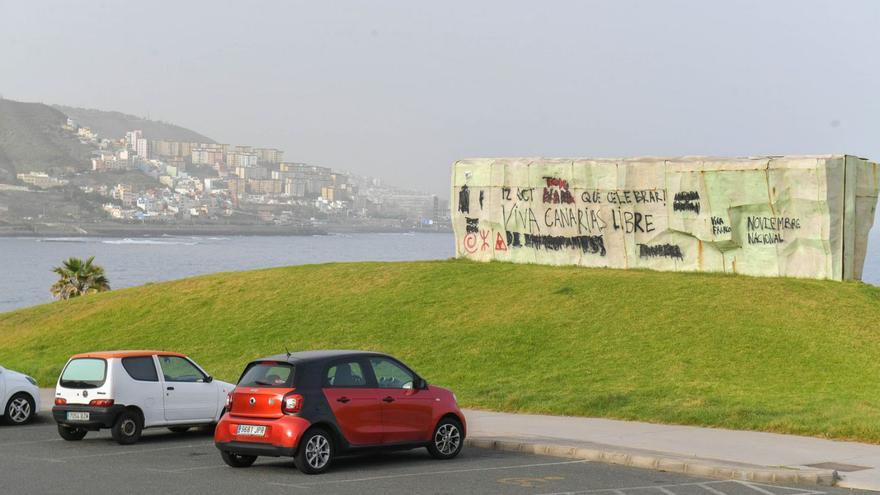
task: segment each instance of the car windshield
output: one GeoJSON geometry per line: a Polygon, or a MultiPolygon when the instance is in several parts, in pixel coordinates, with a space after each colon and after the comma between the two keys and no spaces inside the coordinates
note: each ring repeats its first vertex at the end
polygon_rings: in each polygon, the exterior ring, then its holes
{"type": "Polygon", "coordinates": [[[238,386],[281,388],[293,388],[294,366],[286,363],[268,362],[259,362],[248,367],[239,381],[238,386]]]}
{"type": "Polygon", "coordinates": [[[60,380],[60,386],[67,388],[97,388],[104,384],[106,376],[106,362],[104,359],[92,358],[79,358],[71,360],[64,370],[60,380]]]}

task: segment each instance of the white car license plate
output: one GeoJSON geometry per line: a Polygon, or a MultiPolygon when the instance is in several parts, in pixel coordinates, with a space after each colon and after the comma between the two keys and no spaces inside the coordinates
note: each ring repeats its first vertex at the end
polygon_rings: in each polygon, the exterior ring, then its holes
{"type": "Polygon", "coordinates": [[[90,412],[67,412],[67,420],[72,421],[88,421],[90,418],[90,412]]]}
{"type": "Polygon", "coordinates": [[[248,425],[238,425],[237,430],[237,435],[242,436],[265,436],[266,426],[248,425]]]}

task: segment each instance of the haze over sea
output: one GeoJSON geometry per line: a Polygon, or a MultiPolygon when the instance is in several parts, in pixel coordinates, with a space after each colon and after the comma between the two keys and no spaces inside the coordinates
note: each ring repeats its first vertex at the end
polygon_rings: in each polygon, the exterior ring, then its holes
{"type": "MultiPolygon", "coordinates": [[[[357,261],[395,261],[445,259],[454,256],[454,237],[448,233],[420,233],[416,234],[360,234],[317,236],[241,236],[219,237],[190,236],[137,238],[0,238],[0,254],[6,266],[0,293],[0,312],[52,301],[48,288],[58,278],[50,270],[69,256],[83,257],[96,256],[96,263],[104,267],[113,289],[216,272],[235,271],[269,267],[315,263],[357,261]]],[[[864,270],[864,281],[880,286],[880,252],[876,235],[872,235],[864,270]]]]}

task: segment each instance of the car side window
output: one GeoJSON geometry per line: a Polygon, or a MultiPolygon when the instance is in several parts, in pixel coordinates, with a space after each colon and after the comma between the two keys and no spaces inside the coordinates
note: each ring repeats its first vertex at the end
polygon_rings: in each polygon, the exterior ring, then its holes
{"type": "Polygon", "coordinates": [[[362,366],[358,361],[349,361],[333,364],[327,370],[324,382],[324,386],[337,388],[348,387],[366,387],[367,383],[362,366]]]}
{"type": "Polygon", "coordinates": [[[188,360],[178,356],[159,356],[160,365],[166,382],[197,382],[205,380],[205,375],[188,360]]]}
{"type": "Polygon", "coordinates": [[[153,358],[152,356],[139,356],[135,357],[126,357],[121,360],[124,368],[131,378],[138,381],[158,382],[158,375],[153,358]]]}
{"type": "Polygon", "coordinates": [[[376,357],[370,359],[370,363],[373,369],[379,388],[394,389],[411,389],[413,386],[414,375],[397,363],[386,358],[376,357]]]}

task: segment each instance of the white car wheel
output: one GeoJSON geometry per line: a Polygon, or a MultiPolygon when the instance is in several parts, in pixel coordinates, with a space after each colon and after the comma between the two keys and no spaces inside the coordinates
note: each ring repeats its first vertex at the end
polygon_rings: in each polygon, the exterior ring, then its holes
{"type": "Polygon", "coordinates": [[[33,418],[34,412],[34,407],[33,400],[24,394],[18,394],[10,400],[5,411],[7,420],[13,424],[23,424],[28,422],[33,418]]]}

